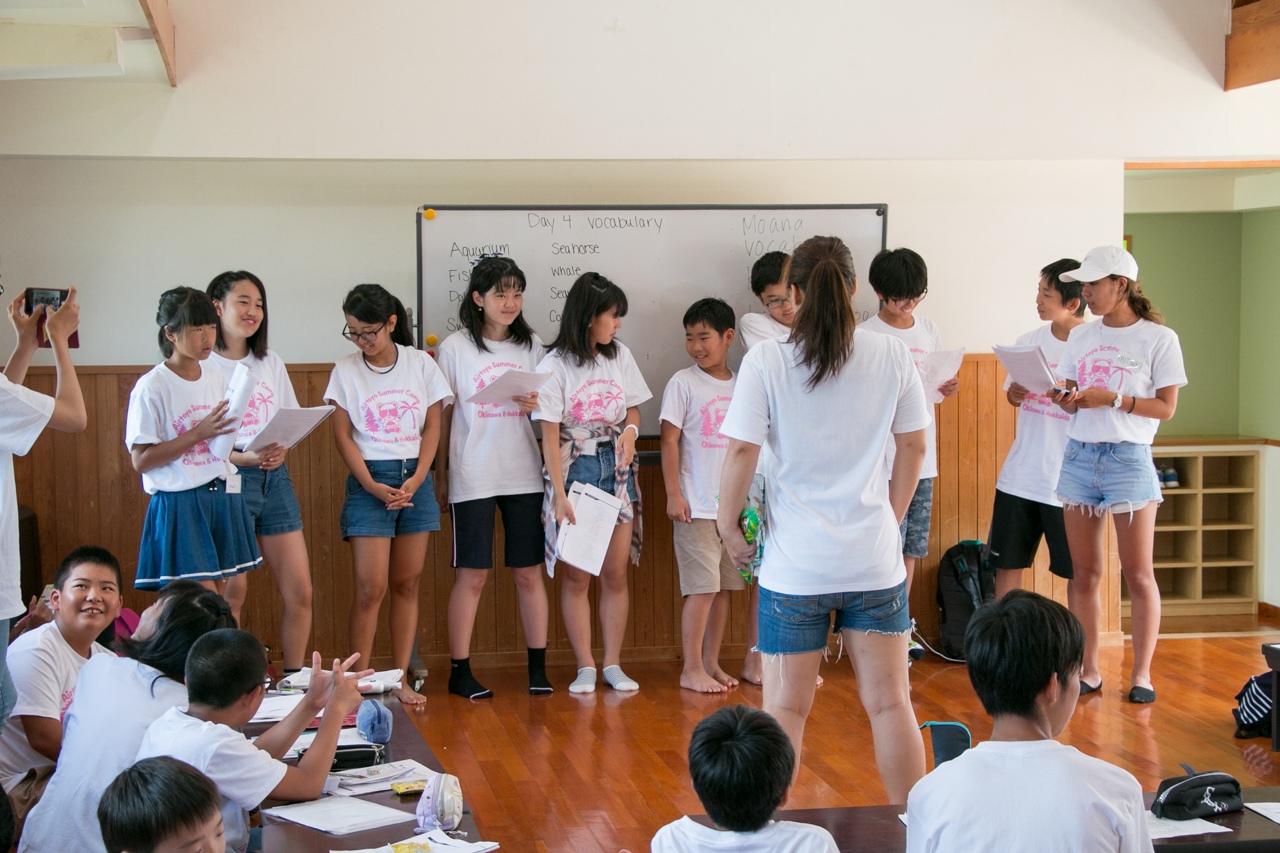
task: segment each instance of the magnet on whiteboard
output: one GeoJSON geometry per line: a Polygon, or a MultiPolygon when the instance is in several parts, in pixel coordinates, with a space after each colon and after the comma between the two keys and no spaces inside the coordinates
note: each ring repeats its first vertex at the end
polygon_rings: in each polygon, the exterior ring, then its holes
{"type": "Polygon", "coordinates": [[[428,350],[427,352],[429,356],[430,356],[434,358],[436,354],[435,354],[434,350],[428,350]]]}
{"type": "Polygon", "coordinates": [[[429,208],[423,211],[424,219],[433,220],[436,215],[436,210],[429,208]]]}
{"type": "Polygon", "coordinates": [[[438,338],[433,334],[427,336],[426,343],[430,346],[435,346],[438,342],[438,338]]]}

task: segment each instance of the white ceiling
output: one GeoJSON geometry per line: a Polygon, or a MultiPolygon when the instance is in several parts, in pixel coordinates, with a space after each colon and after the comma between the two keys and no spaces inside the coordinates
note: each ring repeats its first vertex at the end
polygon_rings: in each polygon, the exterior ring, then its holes
{"type": "Polygon", "coordinates": [[[1125,171],[1125,213],[1244,211],[1280,208],[1280,168],[1246,168],[1236,169],[1132,170],[1125,171]]]}

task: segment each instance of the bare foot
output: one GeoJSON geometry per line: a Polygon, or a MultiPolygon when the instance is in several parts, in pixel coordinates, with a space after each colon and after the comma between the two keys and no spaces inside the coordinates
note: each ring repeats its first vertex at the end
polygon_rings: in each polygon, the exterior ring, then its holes
{"type": "Polygon", "coordinates": [[[738,687],[739,681],[726,673],[718,665],[707,671],[710,676],[718,682],[728,688],[738,687]]]}
{"type": "Polygon", "coordinates": [[[424,705],[426,702],[426,697],[408,687],[401,686],[392,690],[393,695],[405,705],[424,705]]]}
{"type": "Polygon", "coordinates": [[[742,668],[740,672],[740,676],[743,681],[759,686],[762,685],[762,674],[761,657],[759,652],[750,652],[745,656],[742,668]]]}
{"type": "Polygon", "coordinates": [[[691,673],[685,670],[680,676],[680,684],[682,688],[702,693],[721,693],[727,691],[727,687],[704,671],[691,673]]]}

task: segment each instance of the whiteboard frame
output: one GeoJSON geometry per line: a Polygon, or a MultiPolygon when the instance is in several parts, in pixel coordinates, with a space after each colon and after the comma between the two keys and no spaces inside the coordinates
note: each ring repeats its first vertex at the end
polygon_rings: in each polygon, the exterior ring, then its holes
{"type": "Polygon", "coordinates": [[[413,323],[418,350],[424,348],[422,315],[424,310],[423,251],[422,246],[423,240],[424,212],[429,209],[438,210],[475,211],[619,211],[704,210],[743,211],[840,210],[858,210],[875,209],[882,220],[881,251],[887,248],[888,205],[883,203],[855,204],[703,205],[692,204],[676,205],[439,205],[423,204],[418,207],[415,214],[417,286],[416,291],[416,313],[413,323]]]}

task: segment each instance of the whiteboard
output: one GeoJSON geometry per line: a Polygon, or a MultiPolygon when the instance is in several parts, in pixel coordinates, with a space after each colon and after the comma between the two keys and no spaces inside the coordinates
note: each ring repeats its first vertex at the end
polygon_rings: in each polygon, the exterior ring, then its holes
{"type": "MultiPolygon", "coordinates": [[[[432,334],[440,341],[460,328],[457,306],[467,288],[472,259],[494,251],[513,258],[527,276],[523,315],[546,344],[556,336],[566,294],[579,275],[592,270],[610,279],[625,291],[630,306],[618,338],[631,349],[654,397],[641,407],[643,434],[657,435],[660,400],[669,376],[693,363],[684,350],[683,312],[696,300],[713,295],[727,301],[738,315],[764,310],[750,288],[750,266],[767,251],[789,251],[810,236],[838,236],[852,249],[859,286],[854,305],[860,321],[869,317],[880,307],[866,280],[871,259],[886,246],[888,212],[885,203],[834,206],[514,207],[421,206],[415,215],[418,235],[418,304],[415,319],[419,347],[432,334]]],[[[744,350],[735,343],[729,363],[735,370],[744,350]]]]}

